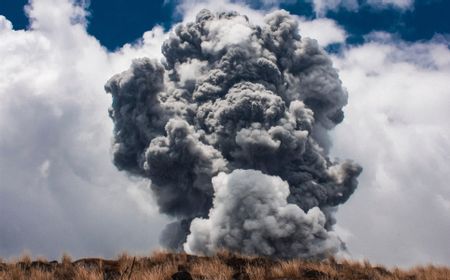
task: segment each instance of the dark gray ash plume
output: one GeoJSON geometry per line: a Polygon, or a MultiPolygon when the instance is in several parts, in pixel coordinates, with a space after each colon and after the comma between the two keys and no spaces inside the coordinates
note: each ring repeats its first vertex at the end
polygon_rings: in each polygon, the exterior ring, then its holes
{"type": "Polygon", "coordinates": [[[343,107],[347,102],[347,95],[330,60],[314,39],[300,37],[297,21],[284,11],[277,11],[267,15],[263,26],[253,25],[246,17],[233,12],[215,14],[203,9],[194,22],[178,26],[161,48],[165,58],[162,63],[145,58],[134,60],[130,69],[111,78],[104,87],[113,97],[110,115],[114,122],[114,162],[117,167],[134,175],[149,178],[161,212],[174,217],[178,220],[167,227],[162,238],[163,244],[175,249],[183,249],[191,253],[209,254],[222,248],[245,253],[287,258],[291,257],[320,258],[335,252],[343,245],[333,231],[334,215],[337,206],[345,202],[357,187],[357,178],[362,168],[351,161],[333,162],[327,156],[331,144],[327,132],[343,120],[343,107]]]}

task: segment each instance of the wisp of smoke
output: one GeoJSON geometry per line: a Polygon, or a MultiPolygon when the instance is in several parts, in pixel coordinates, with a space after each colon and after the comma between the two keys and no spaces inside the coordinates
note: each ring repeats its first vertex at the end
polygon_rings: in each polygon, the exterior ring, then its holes
{"type": "Polygon", "coordinates": [[[134,60],[130,69],[111,78],[104,87],[112,96],[111,117],[115,125],[113,151],[115,164],[119,169],[151,180],[151,187],[161,212],[178,219],[163,230],[162,243],[171,249],[183,249],[188,253],[210,254],[220,249],[228,249],[236,252],[286,258],[296,257],[311,258],[322,258],[339,250],[343,244],[333,231],[334,213],[338,205],[344,203],[355,190],[361,167],[351,161],[337,162],[327,157],[331,142],[327,132],[343,120],[343,107],[347,102],[347,95],[330,60],[314,39],[300,37],[297,21],[285,11],[276,11],[266,16],[264,26],[253,25],[247,17],[234,12],[214,14],[207,10],[201,10],[193,23],[179,24],[162,47],[164,58],[162,62],[144,58],[134,60]]]}

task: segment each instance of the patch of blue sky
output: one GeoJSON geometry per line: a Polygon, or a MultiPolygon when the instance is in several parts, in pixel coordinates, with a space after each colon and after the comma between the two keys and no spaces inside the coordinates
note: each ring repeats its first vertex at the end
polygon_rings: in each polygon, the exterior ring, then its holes
{"type": "MultiPolygon", "coordinates": [[[[438,37],[449,44],[450,22],[447,15],[450,10],[450,1],[442,0],[416,0],[412,9],[401,10],[391,6],[383,8],[378,8],[362,3],[357,10],[347,10],[343,8],[326,12],[325,16],[334,20],[348,32],[347,44],[362,44],[366,35],[374,31],[382,31],[394,34],[403,40],[412,41],[428,40],[438,37]]],[[[181,0],[154,0],[150,1],[138,0],[92,0],[89,9],[90,14],[89,19],[88,32],[99,40],[102,45],[112,50],[139,39],[145,31],[152,29],[156,25],[161,25],[167,30],[180,19],[175,12],[175,7],[181,0]]],[[[29,25],[24,10],[27,0],[1,0],[0,7],[0,14],[5,16],[13,23],[14,29],[25,29],[29,25]]],[[[283,0],[279,6],[284,9],[311,20],[316,17],[310,1],[283,0]]],[[[262,1],[248,0],[247,4],[256,9],[261,9],[272,3],[281,1],[262,1]]],[[[330,51],[335,52],[337,46],[329,46],[330,51]]]]}
{"type": "Polygon", "coordinates": [[[12,22],[14,29],[27,29],[29,22],[24,10],[24,6],[28,3],[28,0],[0,0],[0,15],[5,16],[8,20],[12,22]]]}

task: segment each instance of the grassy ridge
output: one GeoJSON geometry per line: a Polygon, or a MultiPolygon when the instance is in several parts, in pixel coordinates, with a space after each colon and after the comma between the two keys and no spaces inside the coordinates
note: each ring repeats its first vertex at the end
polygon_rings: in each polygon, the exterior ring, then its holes
{"type": "Polygon", "coordinates": [[[8,262],[0,262],[0,279],[37,280],[57,279],[66,280],[74,279],[97,280],[116,280],[120,279],[133,280],[152,280],[179,279],[190,279],[188,278],[177,278],[173,275],[178,272],[178,277],[190,275],[194,279],[209,279],[220,280],[239,279],[243,280],[276,279],[334,279],[356,280],[367,279],[405,279],[446,280],[450,279],[450,268],[430,266],[413,268],[408,270],[392,269],[372,265],[367,262],[357,262],[345,260],[337,260],[333,258],[321,262],[298,260],[279,261],[261,257],[249,257],[223,252],[211,257],[204,257],[159,251],[148,257],[135,257],[124,254],[120,255],[116,260],[107,260],[92,258],[73,261],[67,256],[63,256],[60,262],[54,261],[50,262],[43,259],[33,260],[28,256],[23,256],[19,260],[8,262]]]}

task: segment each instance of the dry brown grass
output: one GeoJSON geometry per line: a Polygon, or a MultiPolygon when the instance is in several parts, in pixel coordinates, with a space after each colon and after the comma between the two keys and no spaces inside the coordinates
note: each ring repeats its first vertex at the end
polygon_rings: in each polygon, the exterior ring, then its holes
{"type": "Polygon", "coordinates": [[[191,267],[190,272],[194,275],[204,276],[207,279],[226,280],[230,279],[233,274],[233,270],[222,261],[222,259],[217,256],[212,257],[207,261],[202,260],[194,263],[191,267]]]}
{"type": "Polygon", "coordinates": [[[246,266],[245,268],[245,272],[248,274],[250,279],[265,279],[268,273],[266,268],[264,267],[250,266],[246,266]]]}
{"type": "Polygon", "coordinates": [[[299,272],[301,268],[301,262],[296,260],[287,260],[272,268],[270,272],[271,272],[271,277],[276,278],[284,278],[288,277],[290,278],[294,278],[299,276],[299,272]]]}
{"type": "Polygon", "coordinates": [[[135,271],[137,272],[133,273],[130,279],[135,280],[142,280],[146,279],[157,280],[163,280],[170,279],[170,276],[174,274],[177,270],[177,266],[173,264],[170,264],[166,265],[157,265],[147,270],[135,271]]]}
{"type": "Polygon", "coordinates": [[[421,266],[406,270],[396,268],[390,269],[380,266],[371,265],[368,261],[360,262],[345,260],[337,260],[333,258],[320,262],[300,260],[287,260],[283,261],[264,258],[238,255],[223,251],[214,256],[208,257],[193,256],[182,253],[173,253],[166,251],[158,251],[147,257],[131,256],[125,253],[118,256],[116,260],[85,259],[74,261],[66,254],[57,262],[50,262],[43,258],[32,259],[30,254],[25,254],[19,258],[8,262],[0,259],[0,280],[51,280],[55,279],[68,280],[72,279],[91,280],[119,279],[124,280],[167,280],[178,271],[188,271],[194,279],[226,280],[233,279],[233,275],[239,274],[252,280],[300,279],[335,280],[339,279],[352,280],[368,279],[375,280],[446,280],[450,279],[450,267],[421,266]]]}

